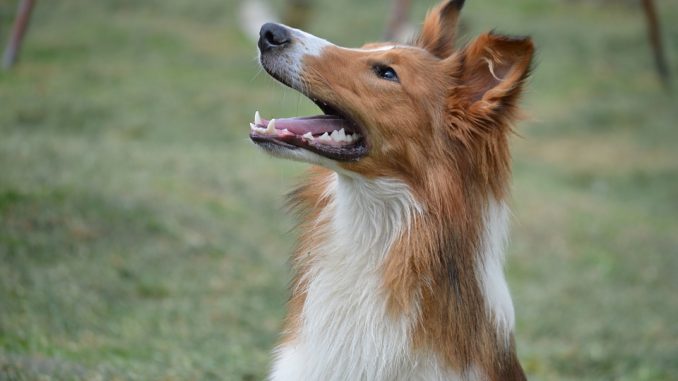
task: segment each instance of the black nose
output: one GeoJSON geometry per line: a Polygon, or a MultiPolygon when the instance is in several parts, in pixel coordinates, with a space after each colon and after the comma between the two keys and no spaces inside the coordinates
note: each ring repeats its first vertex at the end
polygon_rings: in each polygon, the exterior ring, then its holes
{"type": "Polygon", "coordinates": [[[260,30],[260,37],[258,43],[259,48],[262,52],[270,50],[274,48],[280,48],[285,46],[291,42],[291,36],[289,31],[286,27],[273,23],[265,23],[260,30]]]}

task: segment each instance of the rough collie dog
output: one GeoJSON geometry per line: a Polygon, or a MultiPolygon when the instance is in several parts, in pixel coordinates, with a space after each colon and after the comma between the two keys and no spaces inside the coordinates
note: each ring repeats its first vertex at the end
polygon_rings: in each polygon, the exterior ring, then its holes
{"type": "Polygon", "coordinates": [[[485,33],[458,50],[454,47],[456,23],[464,0],[445,1],[427,15],[419,38],[411,45],[372,43],[357,49],[342,48],[305,32],[274,23],[262,26],[258,43],[261,65],[273,78],[311,98],[325,115],[266,120],[257,113],[249,131],[251,140],[271,155],[314,164],[306,181],[291,194],[291,202],[301,219],[301,235],[292,261],[296,272],[283,336],[269,378],[276,381],[485,380],[525,380],[514,346],[514,310],[502,267],[508,220],[507,198],[510,174],[509,137],[520,93],[532,63],[533,45],[529,38],[485,33]]]}

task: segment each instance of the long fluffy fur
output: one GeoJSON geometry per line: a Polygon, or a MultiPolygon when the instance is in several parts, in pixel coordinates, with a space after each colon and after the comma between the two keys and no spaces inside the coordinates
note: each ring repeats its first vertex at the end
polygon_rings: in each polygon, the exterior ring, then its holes
{"type": "Polygon", "coordinates": [[[306,380],[497,380],[517,381],[525,378],[516,354],[513,334],[514,310],[503,272],[503,254],[508,232],[507,199],[510,175],[508,138],[522,88],[530,70],[533,48],[531,40],[486,33],[459,50],[454,49],[454,30],[463,1],[444,2],[427,16],[417,45],[404,49],[384,44],[371,44],[362,49],[345,49],[296,30],[292,36],[302,42],[283,57],[293,70],[281,69],[281,59],[269,64],[288,82],[309,96],[316,95],[341,108],[365,128],[370,146],[369,155],[355,162],[334,162],[302,150],[275,152],[279,155],[326,166],[315,169],[291,196],[291,205],[300,218],[300,239],[294,255],[295,274],[283,339],[278,349],[271,381],[306,380]],[[365,72],[365,62],[387,62],[398,70],[400,86],[386,85],[365,72]],[[316,47],[305,52],[304,46],[316,47]]]}

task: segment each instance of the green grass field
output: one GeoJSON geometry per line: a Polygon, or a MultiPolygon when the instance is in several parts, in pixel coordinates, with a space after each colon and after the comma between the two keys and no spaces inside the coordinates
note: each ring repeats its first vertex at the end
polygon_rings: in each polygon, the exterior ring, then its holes
{"type": "MultiPolygon", "coordinates": [[[[248,124],[257,108],[267,117],[317,113],[313,104],[258,72],[255,44],[239,33],[236,1],[126,0],[67,0],[39,2],[19,67],[0,76],[0,380],[263,380],[283,316],[289,276],[288,257],[294,238],[292,219],[284,213],[283,196],[306,166],[266,157],[248,142],[248,124]]],[[[514,139],[513,233],[507,269],[517,311],[517,335],[520,356],[531,380],[678,380],[678,97],[663,92],[655,77],[642,14],[636,7],[601,2],[553,0],[468,1],[464,17],[467,37],[489,29],[533,36],[539,48],[538,63],[524,103],[528,116],[514,139]]],[[[378,39],[384,26],[385,1],[321,1],[309,31],[344,45],[355,46],[367,39],[378,39]]],[[[658,0],[673,74],[678,75],[678,2],[658,0]]],[[[15,1],[0,1],[0,42],[5,40],[15,1]]],[[[417,2],[415,17],[419,20],[433,1],[417,2]]]]}

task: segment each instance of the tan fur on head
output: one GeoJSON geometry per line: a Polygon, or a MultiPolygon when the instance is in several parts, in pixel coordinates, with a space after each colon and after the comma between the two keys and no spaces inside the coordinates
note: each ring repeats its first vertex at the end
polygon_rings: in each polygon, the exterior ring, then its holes
{"type": "MultiPolygon", "coordinates": [[[[425,175],[432,172],[423,163],[444,163],[452,168],[462,165],[459,161],[471,155],[475,159],[470,162],[473,171],[498,195],[502,194],[508,174],[508,149],[506,137],[517,108],[517,102],[524,80],[528,77],[533,48],[530,38],[514,38],[490,33],[481,36],[459,51],[453,51],[450,45],[439,45],[440,41],[453,42],[447,37],[441,39],[440,33],[451,34],[440,28],[440,17],[433,11],[427,18],[419,44],[423,49],[399,48],[384,50],[348,50],[333,46],[326,49],[322,56],[306,58],[304,82],[320,97],[346,110],[353,118],[366,127],[370,149],[369,155],[360,161],[340,164],[345,169],[368,177],[385,176],[401,178],[417,189],[432,183],[425,175]],[[385,82],[373,75],[372,66],[376,63],[392,66],[400,76],[400,86],[385,82]],[[427,47],[440,54],[440,47],[445,47],[449,55],[442,58],[425,49],[427,47]]],[[[423,194],[430,194],[430,190],[421,189],[423,194]]],[[[370,48],[382,45],[369,44],[370,48]]]]}

